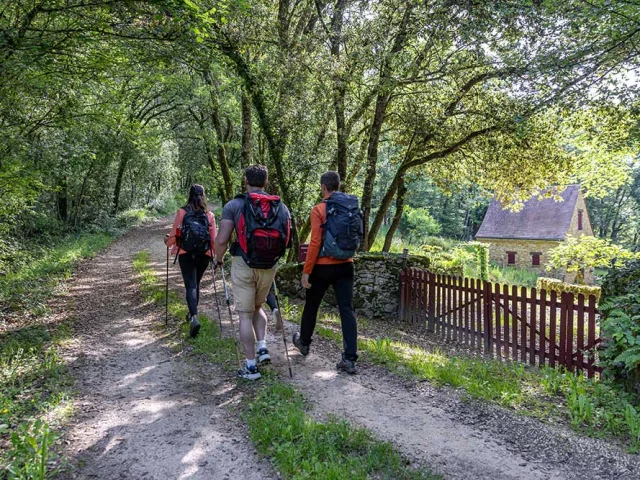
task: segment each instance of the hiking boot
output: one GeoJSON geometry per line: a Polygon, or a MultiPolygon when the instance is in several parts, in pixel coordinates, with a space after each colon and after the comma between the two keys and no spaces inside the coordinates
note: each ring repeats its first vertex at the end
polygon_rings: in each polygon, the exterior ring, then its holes
{"type": "Polygon", "coordinates": [[[346,359],[344,358],[336,365],[338,372],[345,372],[349,374],[353,374],[357,373],[357,369],[354,361],[352,360],[346,359]]]}
{"type": "Polygon", "coordinates": [[[280,312],[278,308],[275,308],[272,313],[275,323],[275,331],[279,331],[283,329],[283,320],[280,312]]]}
{"type": "Polygon", "coordinates": [[[256,357],[257,363],[262,364],[266,364],[271,362],[271,358],[269,354],[268,349],[264,348],[260,348],[256,353],[256,357]]]}
{"type": "Polygon", "coordinates": [[[193,338],[197,336],[199,332],[200,328],[200,324],[198,319],[196,315],[192,315],[190,321],[190,325],[189,332],[191,337],[193,338]]]}
{"type": "Polygon", "coordinates": [[[238,371],[238,377],[249,380],[256,380],[262,377],[258,369],[257,365],[252,366],[248,367],[245,361],[244,367],[238,371]]]}
{"type": "Polygon", "coordinates": [[[293,344],[300,352],[303,356],[307,356],[309,353],[309,346],[307,346],[303,345],[301,341],[300,334],[297,332],[293,334],[292,340],[293,344]]]}

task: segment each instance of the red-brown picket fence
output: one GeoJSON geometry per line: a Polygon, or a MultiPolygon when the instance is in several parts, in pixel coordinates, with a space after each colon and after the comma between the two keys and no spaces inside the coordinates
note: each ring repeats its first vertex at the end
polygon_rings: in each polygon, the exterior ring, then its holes
{"type": "Polygon", "coordinates": [[[590,378],[601,371],[597,363],[597,346],[601,341],[596,323],[597,309],[595,295],[585,299],[583,294],[549,292],[530,288],[496,284],[474,279],[435,274],[423,270],[407,269],[401,273],[399,318],[403,321],[422,326],[445,340],[463,343],[471,347],[500,358],[524,362],[534,365],[565,366],[570,372],[586,373],[590,378]]]}

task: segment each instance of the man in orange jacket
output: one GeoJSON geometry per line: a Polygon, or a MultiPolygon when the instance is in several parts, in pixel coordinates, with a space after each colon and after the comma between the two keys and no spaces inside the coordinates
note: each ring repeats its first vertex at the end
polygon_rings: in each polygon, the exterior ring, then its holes
{"type": "Polygon", "coordinates": [[[327,220],[327,200],[334,195],[338,197],[350,197],[338,191],[340,184],[340,175],[334,171],[328,171],[321,176],[321,187],[324,201],[314,206],[311,212],[311,238],[301,280],[302,286],[306,289],[306,301],[302,315],[300,332],[293,335],[293,344],[304,356],[308,355],[313,333],[316,325],[318,309],[323,298],[329,286],[333,287],[336,296],[341,319],[344,350],[341,361],[336,365],[339,372],[356,373],[357,347],[357,325],[353,303],[354,266],[352,257],[341,259],[324,255],[323,243],[327,220]]]}

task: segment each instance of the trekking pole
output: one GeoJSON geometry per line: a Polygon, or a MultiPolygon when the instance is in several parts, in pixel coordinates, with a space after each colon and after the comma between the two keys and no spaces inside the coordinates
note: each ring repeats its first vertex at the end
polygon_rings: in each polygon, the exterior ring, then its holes
{"type": "Polygon", "coordinates": [[[232,317],[230,302],[230,297],[225,278],[224,271],[224,267],[225,266],[221,265],[221,274],[223,282],[223,287],[229,314],[231,324],[232,328],[233,339],[235,347],[237,360],[241,370],[243,367],[239,350],[238,343],[236,336],[234,324],[232,317]]]}
{"type": "Polygon", "coordinates": [[[211,264],[211,270],[213,283],[216,306],[219,319],[219,330],[220,338],[222,335],[222,325],[221,314],[218,296],[217,289],[217,288],[214,270],[214,260],[212,257],[211,264]]]}
{"type": "MultiPolygon", "coordinates": [[[[166,251],[166,275],[165,298],[165,325],[169,324],[168,323],[168,297],[169,275],[169,266],[170,252],[170,248],[167,244],[166,251]]],[[[165,235],[168,239],[169,235],[169,234],[165,235]]]]}
{"type": "MultiPolygon", "coordinates": [[[[282,329],[283,339],[286,357],[288,362],[288,366],[290,378],[293,378],[291,363],[289,355],[287,342],[286,337],[286,330],[283,324],[282,329]]],[[[273,282],[273,286],[276,302],[276,306],[281,313],[279,303],[279,297],[276,283],[274,278],[273,282]]]]}

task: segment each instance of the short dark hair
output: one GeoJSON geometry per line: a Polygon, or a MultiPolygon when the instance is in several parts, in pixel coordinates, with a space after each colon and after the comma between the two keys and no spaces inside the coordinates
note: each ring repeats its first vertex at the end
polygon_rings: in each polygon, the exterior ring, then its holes
{"type": "Polygon", "coordinates": [[[268,170],[266,166],[262,165],[252,165],[245,169],[245,176],[247,180],[248,185],[254,187],[265,187],[267,183],[268,177],[268,170]]]}
{"type": "Polygon", "coordinates": [[[332,192],[337,190],[340,186],[340,175],[335,171],[326,171],[321,177],[320,181],[321,185],[325,185],[328,190],[332,192]]]}

